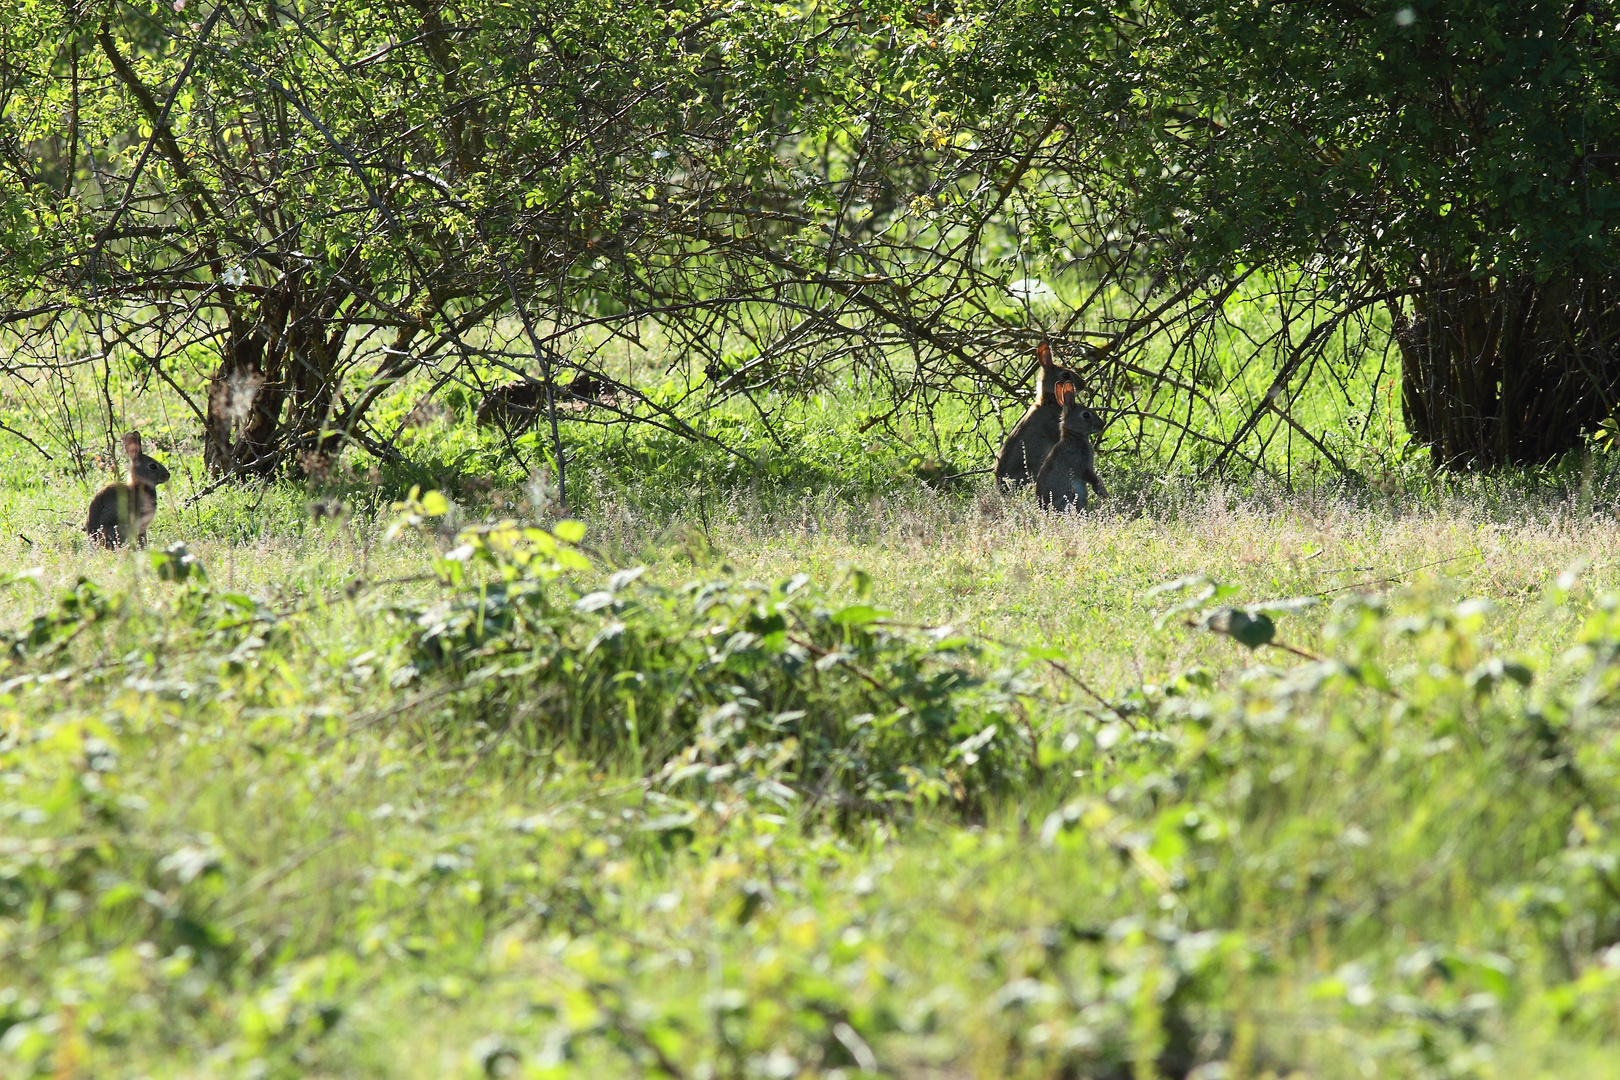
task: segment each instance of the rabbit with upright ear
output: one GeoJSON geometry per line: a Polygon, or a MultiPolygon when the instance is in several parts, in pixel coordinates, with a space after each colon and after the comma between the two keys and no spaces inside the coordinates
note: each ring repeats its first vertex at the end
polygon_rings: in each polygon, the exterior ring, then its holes
{"type": "Polygon", "coordinates": [[[1074,372],[1053,363],[1050,345],[1043,341],[1037,348],[1038,370],[1034,402],[1009,435],[995,462],[994,475],[1003,491],[1032,482],[1051,449],[1061,438],[1061,395],[1072,394],[1080,381],[1074,372]]]}
{"type": "Polygon", "coordinates": [[[1061,398],[1062,408],[1061,419],[1062,437],[1049,451],[1036,477],[1037,499],[1043,508],[1058,511],[1087,509],[1087,485],[1095,488],[1100,496],[1107,497],[1106,489],[1095,468],[1095,448],[1090,438],[1102,432],[1104,425],[1095,412],[1075,401],[1073,389],[1069,388],[1061,398]]]}
{"type": "Polygon", "coordinates": [[[148,527],[155,515],[157,503],[156,487],[170,480],[170,473],[164,466],[143,452],[141,436],[138,431],[131,431],[122,438],[122,445],[129,462],[126,482],[106,485],[90,502],[85,528],[92,542],[109,548],[123,545],[133,539],[145,547],[148,527]]]}

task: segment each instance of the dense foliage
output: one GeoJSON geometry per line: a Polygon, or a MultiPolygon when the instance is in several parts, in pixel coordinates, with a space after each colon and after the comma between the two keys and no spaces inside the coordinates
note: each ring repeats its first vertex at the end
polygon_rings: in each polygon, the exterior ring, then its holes
{"type": "MultiPolygon", "coordinates": [[[[1612,256],[1620,236],[1620,182],[1615,170],[1620,67],[1614,6],[1582,3],[1503,4],[1462,0],[1385,5],[1167,2],[1109,5],[1017,5],[1017,15],[984,20],[966,82],[981,94],[1026,77],[1042,86],[1050,115],[1072,128],[1108,203],[1163,243],[1159,264],[1189,276],[1216,275],[1211,294],[1257,269],[1296,268],[1314,280],[1304,290],[1344,314],[1387,307],[1403,355],[1405,422],[1441,465],[1468,467],[1543,461],[1565,451],[1612,409],[1620,376],[1611,359],[1619,333],[1612,256]]],[[[1280,356],[1272,396],[1315,367],[1322,347],[1310,335],[1280,356]]]]}
{"type": "MultiPolygon", "coordinates": [[[[764,417],[813,386],[880,393],[882,429],[964,399],[981,424],[1020,386],[1034,335],[1051,336],[1136,443],[1211,468],[1261,463],[1278,432],[1298,432],[1342,472],[1342,456],[1289,414],[1302,382],[1331,376],[1346,404],[1364,406],[1350,377],[1368,349],[1399,347],[1407,427],[1451,467],[1541,461],[1569,449],[1612,408],[1615,84],[1610,7],[1585,4],[1238,5],[1170,0],[1142,4],[776,5],[368,4],[27,6],[3,38],[7,249],[0,272],[10,371],[23,374],[118,368],[181,392],[204,429],[215,472],[310,468],[345,439],[392,458],[401,431],[379,428],[374,406],[403,381],[476,395],[520,375],[550,430],[513,439],[508,452],[566,470],[562,424],[647,422],[754,457],[702,423],[703,412],[730,400],[764,417]],[[612,359],[617,342],[672,354],[672,384],[634,378],[612,359]],[[1236,296],[1276,317],[1263,333],[1228,307],[1236,296]],[[1244,418],[1229,423],[1221,396],[1247,396],[1244,418]],[[1237,341],[1238,364],[1211,360],[1237,341]]],[[[87,433],[55,415],[43,438],[81,454],[87,433]]],[[[34,406],[47,414],[61,390],[48,380],[34,406]]]]}
{"type": "MultiPolygon", "coordinates": [[[[0,1060],[35,1074],[171,1074],[187,1060],[240,1075],[807,1075],[929,1071],[1038,1076],[1209,1076],[1215,1071],[1482,1078],[1558,1051],[1594,1075],[1620,1015],[1613,756],[1620,600],[1597,598],[1567,658],[1546,668],[1494,651],[1484,636],[1488,605],[1351,595],[1327,616],[1324,656],[1220,679],[1201,669],[1103,701],[1034,680],[1012,695],[957,640],[897,628],[862,601],[829,604],[802,580],[773,589],[710,576],[676,589],[621,571],[603,581],[569,525],[549,531],[506,524],[464,530],[428,568],[439,598],[408,604],[379,583],[275,606],[216,586],[182,547],[154,553],[138,587],[113,591],[83,580],[7,635],[0,740],[0,1060]]],[[[1232,631],[1239,612],[1285,636],[1300,604],[1232,608],[1230,590],[1191,579],[1172,584],[1164,616],[1232,631]]],[[[1028,672],[1064,657],[1012,648],[1003,660],[1028,672]]],[[[401,509],[424,525],[439,505],[430,495],[401,509]]],[[[1550,611],[1573,605],[1569,575],[1553,588],[1550,611]]]]}
{"type": "MultiPolygon", "coordinates": [[[[1038,751],[1012,673],[988,679],[970,669],[976,650],[949,627],[907,629],[887,622],[882,611],[862,602],[831,608],[802,574],[776,586],[721,578],[670,589],[648,582],[641,567],[615,572],[600,587],[581,592],[560,575],[591,568],[580,553],[548,531],[507,521],[466,530],[437,566],[452,584],[491,569],[496,579],[436,603],[390,609],[407,626],[405,663],[389,679],[397,687],[442,671],[459,688],[455,717],[471,713],[503,717],[514,738],[542,747],[563,744],[576,753],[665,773],[674,780],[744,767],[783,800],[859,814],[893,801],[948,799],[970,808],[1017,783],[1038,751]]],[[[564,521],[557,530],[578,539],[583,527],[564,521]]]]}
{"type": "Polygon", "coordinates": [[[804,54],[806,29],[769,9],[578,5],[218,4],[205,14],[179,5],[29,6],[7,33],[7,120],[37,156],[11,162],[24,216],[2,272],[22,353],[55,370],[120,350],[126,363],[177,388],[208,384],[188,402],[207,427],[210,468],[268,473],[300,453],[323,452],[336,438],[358,438],[382,455],[390,439],[368,435],[368,409],[399,379],[426,366],[438,388],[452,382],[479,387],[531,363],[551,380],[560,339],[595,317],[600,301],[642,317],[671,305],[732,304],[723,266],[704,254],[717,241],[715,211],[773,178],[774,123],[797,73],[780,62],[804,54]],[[516,317],[521,333],[489,339],[492,316],[516,317]]]}
{"type": "MultiPolygon", "coordinates": [[[[592,404],[596,423],[638,418],[696,437],[694,406],[819,385],[848,369],[904,399],[933,404],[948,387],[893,352],[901,344],[978,388],[1010,389],[1022,379],[977,357],[988,338],[974,320],[1007,302],[1008,271],[948,244],[923,210],[944,200],[929,163],[953,135],[930,124],[916,77],[920,57],[897,36],[893,18],[853,7],[344,3],[216,5],[205,15],[181,5],[29,7],[5,37],[5,116],[20,151],[4,163],[18,226],[0,270],[12,373],[61,375],[79,366],[121,367],[178,391],[205,428],[210,469],[267,473],[353,438],[387,459],[399,434],[375,430],[371,408],[404,377],[425,375],[429,395],[458,385],[479,395],[518,374],[544,385],[552,468],[563,471],[555,417],[559,402],[592,404]],[[680,393],[672,396],[605,370],[604,345],[651,337],[679,348],[680,393]]],[[[46,432],[62,446],[81,446],[83,431],[46,432]]],[[[945,183],[970,192],[991,182],[963,175],[945,183]]]]}

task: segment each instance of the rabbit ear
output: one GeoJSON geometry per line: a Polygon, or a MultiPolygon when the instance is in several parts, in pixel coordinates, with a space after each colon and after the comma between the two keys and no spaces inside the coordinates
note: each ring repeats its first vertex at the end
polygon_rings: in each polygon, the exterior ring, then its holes
{"type": "Polygon", "coordinates": [[[1052,367],[1051,352],[1049,343],[1044,340],[1037,345],[1037,358],[1040,365],[1043,369],[1048,369],[1052,367]]]}
{"type": "Polygon", "coordinates": [[[138,430],[132,430],[123,437],[122,442],[126,455],[132,458],[140,457],[142,450],[142,440],[138,430]]]}

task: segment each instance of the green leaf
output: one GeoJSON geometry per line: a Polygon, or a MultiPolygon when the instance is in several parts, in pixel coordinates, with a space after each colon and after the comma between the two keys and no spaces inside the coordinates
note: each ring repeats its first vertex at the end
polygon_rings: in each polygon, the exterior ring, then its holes
{"type": "Polygon", "coordinates": [[[551,531],[559,539],[569,543],[578,543],[585,537],[586,527],[583,522],[571,519],[566,519],[557,522],[551,531]]]}
{"type": "Polygon", "coordinates": [[[161,580],[172,582],[181,583],[193,578],[200,580],[206,578],[206,574],[200,561],[191,553],[184,542],[175,542],[163,550],[151,552],[149,557],[152,565],[161,580]]]}
{"type": "Polygon", "coordinates": [[[1236,608],[1222,608],[1215,611],[1203,621],[1212,629],[1226,634],[1251,650],[1272,642],[1275,636],[1275,624],[1269,616],[1263,613],[1254,613],[1236,608]]]}
{"type": "Polygon", "coordinates": [[[832,614],[831,621],[841,625],[859,626],[869,624],[888,615],[888,612],[866,604],[857,604],[848,606],[832,614]]]}

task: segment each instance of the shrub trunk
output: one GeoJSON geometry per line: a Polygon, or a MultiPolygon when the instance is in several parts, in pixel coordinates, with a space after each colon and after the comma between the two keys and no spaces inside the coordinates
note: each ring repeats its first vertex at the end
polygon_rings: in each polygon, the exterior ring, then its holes
{"type": "Polygon", "coordinates": [[[1578,447],[1583,434],[1614,412],[1620,378],[1614,350],[1620,335],[1619,289],[1615,281],[1560,278],[1542,281],[1524,275],[1516,278],[1452,279],[1421,292],[1408,310],[1399,305],[1393,310],[1395,335],[1403,361],[1403,416],[1409,432],[1430,449],[1435,465],[1458,471],[1543,463],[1578,447]]]}
{"type": "Polygon", "coordinates": [[[257,305],[257,311],[233,310],[221,362],[211,381],[206,425],[205,462],[214,475],[271,475],[289,455],[330,453],[338,440],[328,428],[336,384],[337,358],[348,324],[336,316],[343,296],[320,293],[301,295],[298,275],[289,275],[257,305]]]}

